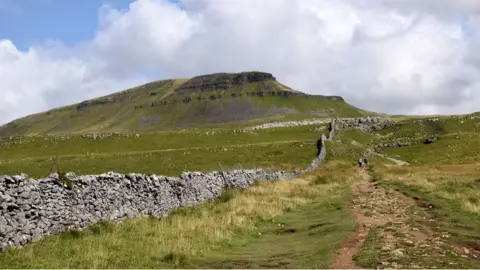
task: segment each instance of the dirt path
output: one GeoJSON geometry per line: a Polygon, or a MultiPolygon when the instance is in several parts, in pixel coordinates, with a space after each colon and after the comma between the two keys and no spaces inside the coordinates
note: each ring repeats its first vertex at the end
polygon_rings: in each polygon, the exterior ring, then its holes
{"type": "Polygon", "coordinates": [[[387,156],[388,155],[372,152],[372,154],[376,155],[376,156],[384,158],[389,160],[393,162],[397,165],[401,166],[405,165],[409,165],[409,163],[408,162],[397,159],[387,156]]]}
{"type": "Polygon", "coordinates": [[[436,220],[429,211],[430,207],[423,208],[417,205],[415,200],[396,191],[375,185],[367,171],[359,169],[361,180],[352,186],[353,198],[350,206],[350,210],[358,225],[355,231],[341,244],[336,253],[332,268],[341,269],[356,269],[360,268],[352,256],[358,255],[364,246],[372,228],[376,229],[371,241],[366,248],[369,252],[361,254],[363,263],[373,267],[390,268],[470,268],[477,265],[480,255],[477,251],[460,246],[452,242],[450,233],[430,229],[435,227],[436,220]]]}
{"type": "Polygon", "coordinates": [[[406,223],[409,216],[408,211],[411,206],[415,205],[415,201],[396,192],[387,191],[382,188],[376,187],[371,180],[371,176],[365,170],[359,169],[359,173],[362,177],[360,182],[355,183],[352,189],[353,195],[353,199],[350,206],[350,210],[358,225],[356,229],[340,246],[337,252],[332,268],[339,269],[356,269],[360,268],[352,257],[359,252],[368,236],[369,232],[373,227],[387,224],[391,224],[397,226],[405,233],[409,233],[419,239],[425,239],[429,235],[417,229],[411,229],[406,223]]]}

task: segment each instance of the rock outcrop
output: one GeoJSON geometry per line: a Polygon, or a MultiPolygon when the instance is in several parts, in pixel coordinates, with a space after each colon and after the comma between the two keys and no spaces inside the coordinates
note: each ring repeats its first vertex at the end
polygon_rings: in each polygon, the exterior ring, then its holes
{"type": "Polygon", "coordinates": [[[233,85],[238,85],[246,83],[269,81],[275,81],[276,79],[273,75],[269,73],[259,72],[243,72],[241,73],[232,74],[226,73],[218,73],[206,75],[199,76],[192,78],[176,89],[176,92],[182,93],[186,92],[195,91],[204,91],[221,90],[225,90],[229,88],[233,85]]]}
{"type": "Polygon", "coordinates": [[[351,128],[366,132],[374,132],[389,127],[393,124],[393,121],[379,117],[364,117],[360,118],[341,118],[337,119],[337,129],[347,129],[351,128]]]}
{"type": "Polygon", "coordinates": [[[323,119],[311,119],[309,120],[295,121],[277,122],[267,123],[255,126],[253,126],[245,128],[245,130],[257,130],[274,128],[285,127],[305,126],[306,125],[325,124],[329,122],[329,120],[323,119]]]}

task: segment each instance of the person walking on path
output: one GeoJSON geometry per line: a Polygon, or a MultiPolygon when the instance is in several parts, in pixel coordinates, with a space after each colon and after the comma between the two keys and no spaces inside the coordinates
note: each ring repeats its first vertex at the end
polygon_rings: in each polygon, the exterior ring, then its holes
{"type": "Polygon", "coordinates": [[[366,157],[364,157],[364,163],[366,168],[368,168],[368,161],[366,157]]]}
{"type": "Polygon", "coordinates": [[[360,158],[358,162],[360,169],[362,166],[362,158],[360,158]]]}

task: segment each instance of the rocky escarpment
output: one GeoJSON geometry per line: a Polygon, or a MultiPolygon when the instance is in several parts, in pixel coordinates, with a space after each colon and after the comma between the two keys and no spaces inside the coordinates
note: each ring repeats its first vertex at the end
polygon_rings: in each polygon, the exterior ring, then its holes
{"type": "MultiPolygon", "coordinates": [[[[102,106],[114,104],[120,104],[130,100],[136,93],[132,91],[123,91],[111,95],[95,99],[89,100],[84,101],[76,105],[76,111],[83,111],[89,108],[102,106]]],[[[158,94],[153,89],[166,88],[173,86],[175,80],[162,80],[148,83],[141,86],[140,89],[146,91],[151,89],[150,95],[154,95],[158,94]]],[[[51,113],[53,111],[48,111],[47,114],[51,113]]]]}
{"type": "Polygon", "coordinates": [[[71,229],[81,229],[101,221],[119,221],[131,218],[146,216],[162,217],[167,215],[176,208],[191,206],[217,198],[229,188],[246,188],[251,185],[257,180],[266,181],[274,181],[292,179],[303,172],[315,170],[325,161],[326,153],[325,141],[327,137],[322,134],[318,144],[318,155],[307,169],[288,172],[283,171],[269,172],[261,169],[253,170],[237,170],[230,172],[213,172],[205,174],[200,172],[184,172],[178,178],[155,175],[139,174],[122,174],[111,172],[99,175],[88,175],[78,176],[68,172],[66,181],[55,174],[45,179],[31,179],[26,174],[11,176],[0,176],[0,251],[13,247],[20,247],[32,242],[38,241],[47,235],[55,235],[71,229]]]}
{"type": "Polygon", "coordinates": [[[218,73],[206,75],[199,76],[192,78],[176,89],[176,92],[183,93],[185,92],[196,91],[225,90],[229,88],[233,85],[240,85],[246,83],[258,82],[271,81],[276,81],[276,79],[273,75],[269,73],[259,72],[244,72],[235,74],[223,73],[218,73]]]}

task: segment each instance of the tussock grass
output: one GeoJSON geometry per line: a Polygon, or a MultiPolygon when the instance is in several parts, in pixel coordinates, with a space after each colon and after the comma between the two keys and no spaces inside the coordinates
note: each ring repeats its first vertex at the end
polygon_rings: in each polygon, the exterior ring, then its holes
{"type": "MultiPolygon", "coordinates": [[[[10,268],[156,268],[186,265],[190,261],[226,247],[231,240],[243,236],[252,236],[257,234],[257,230],[267,222],[295,209],[300,206],[319,201],[324,202],[345,198],[347,182],[355,181],[348,165],[333,162],[317,174],[329,177],[339,170],[339,176],[346,180],[329,182],[323,185],[310,185],[315,176],[311,174],[299,179],[272,183],[260,182],[246,190],[232,190],[218,200],[193,207],[178,209],[166,218],[157,219],[153,218],[136,219],[117,224],[106,223],[94,226],[82,231],[69,232],[60,236],[50,236],[41,241],[17,250],[9,250],[0,256],[0,266],[10,268]]],[[[253,238],[247,237],[247,242],[253,238]]]]}
{"type": "Polygon", "coordinates": [[[480,163],[472,164],[448,165],[432,165],[409,167],[404,166],[400,167],[396,166],[388,165],[383,166],[378,173],[382,174],[382,178],[387,180],[399,182],[407,187],[418,190],[423,193],[430,194],[434,194],[440,198],[447,200],[459,205],[465,211],[480,214],[480,188],[478,181],[480,174],[480,163]]]}
{"type": "Polygon", "coordinates": [[[473,163],[471,164],[456,164],[412,166],[404,166],[400,167],[392,165],[383,164],[379,164],[375,167],[374,172],[382,175],[381,184],[394,186],[416,200],[419,206],[424,206],[429,205],[428,211],[432,211],[435,222],[431,225],[435,228],[449,232],[459,241],[465,243],[478,246],[480,243],[480,187],[479,183],[480,167],[480,163],[473,163]]]}

